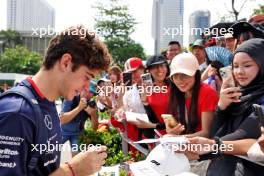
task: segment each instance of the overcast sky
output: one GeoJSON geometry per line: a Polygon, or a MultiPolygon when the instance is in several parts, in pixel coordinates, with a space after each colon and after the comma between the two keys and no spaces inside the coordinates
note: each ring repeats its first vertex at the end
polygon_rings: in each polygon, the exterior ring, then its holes
{"type": "MultiPolygon", "coordinates": [[[[94,20],[93,18],[96,13],[95,9],[91,9],[91,5],[98,1],[103,2],[108,0],[47,0],[50,5],[54,7],[56,12],[55,27],[56,31],[60,31],[66,27],[78,24],[83,24],[90,28],[94,28],[94,20]]],[[[130,12],[136,19],[139,23],[136,27],[136,31],[133,33],[132,38],[143,45],[147,54],[154,54],[154,41],[151,36],[151,26],[152,4],[153,0],[123,0],[124,3],[129,5],[130,12]]],[[[227,9],[231,10],[231,0],[185,0],[184,7],[184,24],[185,32],[188,33],[188,20],[191,13],[196,10],[201,10],[208,9],[211,13],[211,24],[217,23],[220,18],[219,17],[225,14],[228,14],[227,9]]],[[[258,7],[259,4],[264,4],[264,0],[247,0],[244,9],[241,11],[240,18],[246,17],[247,19],[252,13],[254,8],[258,7]]],[[[7,0],[0,0],[0,29],[6,29],[6,4],[7,0]]],[[[245,0],[236,0],[236,6],[241,8],[241,3],[245,0]]],[[[188,42],[188,37],[186,34],[184,37],[184,45],[186,46],[188,42]]]]}

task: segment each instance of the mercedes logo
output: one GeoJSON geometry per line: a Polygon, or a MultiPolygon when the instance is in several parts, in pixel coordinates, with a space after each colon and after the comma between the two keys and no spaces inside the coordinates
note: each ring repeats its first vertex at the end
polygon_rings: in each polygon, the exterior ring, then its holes
{"type": "Polygon", "coordinates": [[[46,126],[49,130],[51,130],[53,126],[52,124],[52,120],[50,115],[45,115],[44,121],[46,126]]]}

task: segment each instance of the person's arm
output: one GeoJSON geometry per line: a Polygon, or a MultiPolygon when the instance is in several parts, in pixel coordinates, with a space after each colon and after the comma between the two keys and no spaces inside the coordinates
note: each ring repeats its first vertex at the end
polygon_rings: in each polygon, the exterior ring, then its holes
{"type": "Polygon", "coordinates": [[[187,137],[193,137],[198,136],[205,137],[209,137],[210,130],[211,128],[211,124],[213,120],[214,114],[214,112],[203,112],[202,114],[201,121],[202,125],[202,129],[199,131],[195,133],[187,135],[187,137]]]}
{"type": "Polygon", "coordinates": [[[195,137],[193,138],[189,138],[189,145],[198,145],[201,147],[190,147],[184,152],[188,153],[192,153],[198,155],[199,155],[199,160],[213,159],[213,158],[217,157],[222,154],[237,155],[247,155],[247,153],[252,145],[258,140],[254,139],[245,139],[234,141],[223,141],[220,139],[221,142],[217,143],[215,139],[210,139],[202,137],[195,137]]]}
{"type": "Polygon", "coordinates": [[[98,121],[97,108],[93,108],[89,106],[85,109],[84,110],[90,115],[91,119],[91,122],[93,130],[97,130],[99,122],[98,121]]]}
{"type": "Polygon", "coordinates": [[[262,134],[260,138],[258,140],[258,144],[259,144],[262,151],[264,154],[264,128],[262,125],[261,130],[262,134]]]}
{"type": "Polygon", "coordinates": [[[225,141],[237,140],[250,138],[255,139],[259,138],[261,134],[261,131],[259,125],[258,119],[255,115],[253,112],[250,116],[245,118],[245,119],[233,133],[230,133],[220,138],[225,141]]]}
{"type": "Polygon", "coordinates": [[[51,176],[72,176],[73,174],[68,165],[66,164],[61,164],[59,168],[54,171],[54,172],[49,175],[51,176]]]}
{"type": "MultiPolygon", "coordinates": [[[[255,139],[245,139],[233,141],[222,141],[221,139],[221,143],[220,146],[216,146],[217,145],[216,140],[206,138],[198,137],[195,139],[196,138],[190,139],[194,144],[195,142],[193,141],[198,140],[200,141],[196,143],[198,144],[209,144],[211,150],[207,153],[214,152],[217,154],[217,152],[221,152],[221,154],[238,155],[247,155],[247,153],[250,148],[257,140],[255,139]],[[215,146],[217,147],[215,149],[214,145],[215,146]],[[217,149],[216,150],[216,151],[213,150],[217,149]]],[[[207,147],[208,149],[208,146],[207,147]]]]}
{"type": "Polygon", "coordinates": [[[157,117],[155,113],[152,109],[150,105],[147,103],[142,104],[144,105],[144,108],[148,117],[150,122],[155,125],[152,126],[152,127],[157,129],[162,130],[166,129],[165,123],[161,123],[159,122],[157,117]]]}
{"type": "Polygon", "coordinates": [[[104,96],[99,96],[97,97],[97,101],[101,101],[99,102],[101,103],[106,107],[109,109],[113,108],[112,107],[112,103],[109,97],[107,97],[103,95],[104,96]]]}
{"type": "Polygon", "coordinates": [[[219,77],[218,75],[215,75],[216,82],[216,86],[217,90],[216,90],[219,95],[220,93],[221,88],[222,84],[222,81],[219,77]]]}
{"type": "Polygon", "coordinates": [[[231,150],[227,150],[223,152],[224,154],[239,155],[247,155],[247,153],[251,146],[255,143],[256,143],[257,140],[255,139],[242,139],[244,140],[230,141],[223,141],[223,144],[227,146],[228,145],[233,149],[231,150]]]}
{"type": "Polygon", "coordinates": [[[202,137],[195,137],[193,138],[188,138],[190,147],[185,151],[181,151],[181,152],[186,153],[190,153],[194,155],[196,155],[196,157],[191,157],[189,158],[187,154],[187,156],[190,160],[194,160],[198,159],[200,161],[204,160],[211,159],[221,156],[222,154],[237,155],[247,155],[249,148],[257,141],[253,139],[246,139],[235,141],[223,141],[220,139],[221,142],[217,143],[215,139],[210,139],[202,137]],[[193,145],[197,145],[198,146],[191,146],[193,145]]]}
{"type": "Polygon", "coordinates": [[[60,123],[63,124],[67,123],[69,122],[77,116],[86,106],[87,105],[86,100],[85,98],[82,98],[79,103],[77,107],[73,109],[71,109],[72,103],[72,101],[65,101],[63,104],[62,112],[60,116],[60,123]]]}
{"type": "Polygon", "coordinates": [[[105,105],[109,108],[111,109],[112,107],[112,102],[110,98],[106,96],[105,99],[105,105]]]}
{"type": "MultiPolygon", "coordinates": [[[[246,118],[241,124],[238,128],[237,130],[236,130],[232,133],[230,133],[222,137],[221,138],[224,144],[233,144],[234,146],[234,150],[232,150],[226,151],[226,154],[245,154],[254,141],[256,142],[256,140],[260,135],[260,131],[258,122],[255,116],[252,113],[252,115],[246,118]],[[244,145],[245,146],[240,146],[240,145],[244,145]]],[[[218,156],[210,153],[208,154],[202,155],[200,156],[200,160],[209,159],[211,159],[218,156]]]]}
{"type": "Polygon", "coordinates": [[[228,114],[227,114],[226,110],[221,110],[217,105],[217,107],[214,113],[214,117],[211,125],[211,128],[209,136],[210,138],[214,137],[217,132],[222,125],[226,122],[226,118],[228,118],[228,114]]]}
{"type": "Polygon", "coordinates": [[[106,147],[104,146],[100,146],[102,147],[97,147],[90,149],[87,151],[79,153],[66,164],[63,164],[57,169],[52,173],[51,172],[50,176],[70,176],[74,175],[83,176],[91,175],[100,170],[101,166],[105,163],[105,159],[107,156],[106,151],[106,147]]]}
{"type": "Polygon", "coordinates": [[[201,80],[202,82],[206,80],[208,78],[208,74],[209,70],[213,67],[210,65],[207,66],[207,67],[203,72],[201,76],[201,80]]]}

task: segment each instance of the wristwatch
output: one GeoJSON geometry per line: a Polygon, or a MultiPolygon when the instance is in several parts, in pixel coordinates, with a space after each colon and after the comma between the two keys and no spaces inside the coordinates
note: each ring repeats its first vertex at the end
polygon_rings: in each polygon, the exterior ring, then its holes
{"type": "Polygon", "coordinates": [[[222,146],[224,145],[221,139],[222,138],[216,137],[214,137],[214,138],[216,145],[217,148],[216,149],[218,155],[224,154],[223,153],[223,151],[221,149],[222,146]]]}

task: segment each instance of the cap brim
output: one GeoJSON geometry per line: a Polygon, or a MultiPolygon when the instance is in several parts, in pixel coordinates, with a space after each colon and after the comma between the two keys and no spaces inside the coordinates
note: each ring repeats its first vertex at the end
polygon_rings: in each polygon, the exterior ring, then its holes
{"type": "Polygon", "coordinates": [[[225,39],[233,38],[233,35],[229,33],[225,35],[224,36],[225,39]]]}
{"type": "Polygon", "coordinates": [[[160,62],[156,62],[151,64],[146,67],[149,68],[153,66],[163,64],[168,62],[166,61],[158,61],[160,62]]]}
{"type": "Polygon", "coordinates": [[[195,44],[191,46],[193,47],[197,46],[202,47],[206,47],[203,45],[199,44],[195,44]]]}
{"type": "Polygon", "coordinates": [[[180,73],[185,74],[189,76],[194,76],[196,71],[189,70],[180,68],[178,69],[174,70],[176,71],[171,71],[170,77],[177,73],[180,73]]]}
{"type": "Polygon", "coordinates": [[[134,69],[129,69],[124,71],[125,73],[126,71],[126,73],[135,71],[137,68],[132,68],[134,69]]]}
{"type": "Polygon", "coordinates": [[[107,82],[111,80],[104,78],[102,78],[97,81],[97,85],[102,82],[107,82]]]}
{"type": "Polygon", "coordinates": [[[236,38],[237,38],[238,35],[243,32],[250,31],[258,31],[258,29],[257,29],[249,23],[245,22],[241,22],[237,23],[230,27],[231,28],[233,29],[233,37],[236,38]]]}
{"type": "Polygon", "coordinates": [[[144,65],[141,65],[135,68],[133,68],[123,71],[127,73],[128,72],[132,72],[142,67],[143,68],[145,68],[144,65]]]}

